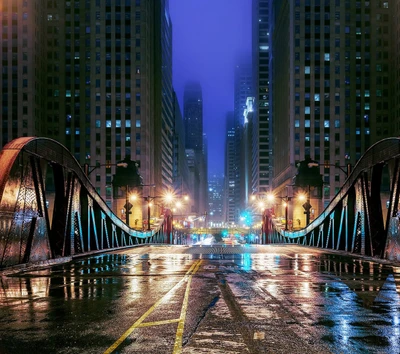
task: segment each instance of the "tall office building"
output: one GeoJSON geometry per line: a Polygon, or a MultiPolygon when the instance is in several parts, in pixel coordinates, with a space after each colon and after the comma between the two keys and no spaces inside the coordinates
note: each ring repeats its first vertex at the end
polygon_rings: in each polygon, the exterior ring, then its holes
{"type": "Polygon", "coordinates": [[[391,12],[392,16],[388,16],[391,22],[391,34],[392,52],[390,56],[391,60],[391,67],[393,75],[391,77],[393,78],[391,92],[393,92],[392,103],[392,110],[393,132],[393,136],[400,136],[400,2],[396,1],[392,3],[391,12]]]}
{"type": "Polygon", "coordinates": [[[241,202],[240,209],[243,210],[247,209],[249,206],[249,202],[253,193],[251,185],[252,161],[251,157],[252,157],[253,146],[254,142],[253,138],[256,134],[253,127],[254,123],[254,97],[248,97],[246,101],[246,108],[243,113],[244,121],[244,125],[242,130],[241,147],[241,156],[240,160],[241,162],[240,166],[241,173],[240,194],[240,198],[241,202]]]}
{"type": "Polygon", "coordinates": [[[202,151],[203,147],[203,106],[202,89],[199,82],[190,82],[185,85],[184,92],[184,120],[185,124],[186,148],[195,150],[202,151]]]}
{"type": "Polygon", "coordinates": [[[225,197],[224,208],[225,222],[229,225],[233,225],[238,223],[239,217],[239,209],[236,203],[235,194],[236,189],[237,191],[236,180],[236,170],[237,166],[236,155],[235,127],[234,118],[234,112],[228,112],[226,118],[226,123],[227,131],[225,151],[225,197]]]}
{"type": "MultiPolygon", "coordinates": [[[[174,191],[179,195],[189,195],[192,203],[193,201],[193,197],[192,192],[195,188],[189,182],[189,171],[188,162],[185,150],[185,141],[184,124],[178,100],[174,92],[174,110],[175,114],[174,133],[174,146],[173,167],[173,171],[174,191]]],[[[187,208],[190,210],[192,208],[187,208]]]]}
{"type": "Polygon", "coordinates": [[[193,158],[192,160],[193,164],[189,164],[192,174],[196,174],[192,178],[194,188],[193,192],[195,196],[194,207],[194,212],[202,215],[207,211],[208,205],[208,197],[207,156],[206,146],[204,143],[203,118],[203,106],[202,89],[200,83],[196,82],[189,82],[185,85],[184,92],[184,114],[185,136],[186,141],[185,146],[187,150],[193,158]]]}
{"type": "Polygon", "coordinates": [[[1,113],[0,118],[1,127],[0,142],[0,148],[8,142],[18,137],[40,135],[43,129],[42,124],[47,119],[46,110],[46,83],[47,57],[46,49],[48,45],[46,27],[47,21],[51,14],[46,19],[43,15],[46,11],[46,4],[42,1],[24,1],[2,0],[1,5],[0,18],[2,26],[2,36],[1,40],[2,56],[0,64],[2,79],[0,90],[1,113]]]}
{"type": "Polygon", "coordinates": [[[157,190],[172,186],[173,124],[171,38],[172,34],[167,0],[152,1],[110,0],[79,1],[35,0],[25,1],[3,0],[1,14],[3,30],[1,70],[3,74],[2,92],[0,96],[3,109],[2,119],[2,145],[9,139],[24,135],[43,135],[55,139],[67,147],[81,164],[87,163],[95,168],[90,176],[98,191],[110,206],[112,199],[111,185],[116,163],[126,157],[140,162],[140,171],[145,184],[156,184],[157,190]]]}
{"type": "Polygon", "coordinates": [[[235,127],[243,127],[245,121],[244,112],[247,108],[247,101],[248,97],[252,97],[252,88],[253,84],[252,75],[252,68],[251,64],[250,59],[243,58],[235,67],[234,74],[234,111],[235,127]]]}
{"type": "Polygon", "coordinates": [[[156,6],[156,13],[155,21],[156,27],[155,35],[158,36],[156,43],[161,44],[161,56],[154,55],[158,61],[155,66],[156,74],[155,76],[156,80],[155,92],[157,101],[161,101],[161,121],[155,120],[160,123],[156,128],[156,132],[161,132],[161,140],[159,145],[156,141],[156,146],[161,148],[160,154],[155,154],[156,160],[156,166],[160,166],[162,170],[157,182],[162,186],[162,190],[167,190],[172,188],[173,184],[173,144],[175,120],[174,117],[174,96],[172,78],[172,26],[169,11],[169,0],[162,0],[154,2],[160,4],[156,6]],[[157,23],[160,23],[160,27],[157,29],[157,23]],[[157,161],[158,156],[161,160],[157,161]],[[158,81],[160,86],[156,85],[158,81]],[[161,77],[161,80],[156,79],[161,77]]]}
{"type": "Polygon", "coordinates": [[[348,162],[354,165],[368,147],[389,134],[390,98],[390,27],[391,6],[393,1],[286,0],[274,3],[274,17],[278,21],[274,24],[273,39],[273,61],[274,73],[273,77],[274,157],[274,185],[277,189],[286,190],[296,172],[296,164],[308,156],[320,163],[320,170],[324,180],[322,207],[326,206],[342,185],[347,175],[342,171],[348,162]],[[338,169],[331,165],[343,166],[338,169]]]}
{"type": "Polygon", "coordinates": [[[208,190],[209,196],[209,208],[208,224],[214,227],[219,227],[224,226],[225,222],[223,215],[223,209],[224,187],[224,175],[217,175],[215,174],[209,177],[209,186],[208,190]]]}
{"type": "Polygon", "coordinates": [[[250,58],[247,58],[243,55],[239,62],[235,67],[234,74],[234,118],[235,140],[235,154],[236,156],[234,162],[237,165],[233,167],[235,171],[235,188],[234,192],[235,204],[239,214],[240,212],[245,206],[243,197],[245,180],[247,177],[242,167],[249,161],[243,161],[243,158],[250,158],[242,154],[243,146],[242,146],[245,142],[243,139],[243,134],[245,123],[245,118],[244,113],[247,108],[247,101],[248,97],[252,96],[252,74],[250,58]]]}
{"type": "Polygon", "coordinates": [[[270,93],[271,89],[270,72],[270,57],[271,49],[269,29],[270,23],[270,4],[272,0],[253,0],[252,7],[252,51],[253,83],[253,91],[255,96],[254,113],[254,122],[253,127],[255,134],[253,137],[254,141],[254,147],[252,151],[252,167],[251,186],[253,193],[265,193],[270,190],[272,181],[272,130],[270,106],[270,93]]]}

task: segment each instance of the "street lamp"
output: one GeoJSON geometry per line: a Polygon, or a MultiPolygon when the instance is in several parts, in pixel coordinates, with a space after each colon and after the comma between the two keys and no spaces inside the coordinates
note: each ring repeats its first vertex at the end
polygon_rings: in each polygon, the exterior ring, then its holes
{"type": "MultiPolygon", "coordinates": [[[[147,201],[148,226],[146,230],[151,231],[150,223],[151,211],[152,202],[154,199],[161,198],[163,199],[162,209],[164,209],[164,205],[168,205],[169,206],[175,201],[176,197],[177,196],[173,193],[171,192],[167,192],[163,195],[159,196],[150,196],[144,197],[145,201],[147,201]]],[[[185,200],[189,199],[187,198],[189,197],[185,196],[185,200]]]]}
{"type": "Polygon", "coordinates": [[[129,185],[126,185],[126,202],[124,208],[125,208],[126,222],[127,226],[130,227],[130,223],[129,221],[130,217],[128,216],[133,212],[129,211],[131,210],[133,206],[130,202],[130,201],[134,201],[137,199],[137,195],[135,194],[129,195],[129,185]]]}
{"type": "Polygon", "coordinates": [[[146,196],[148,197],[144,197],[147,202],[147,215],[148,219],[147,221],[148,225],[147,227],[147,231],[151,231],[150,219],[151,213],[150,209],[152,205],[152,200],[156,198],[157,197],[146,196]]]}
{"type": "Polygon", "coordinates": [[[273,214],[273,208],[270,207],[273,206],[274,197],[273,193],[269,192],[267,193],[259,194],[255,195],[253,194],[250,198],[251,201],[253,201],[255,207],[257,207],[261,213],[262,217],[262,223],[260,243],[265,243],[267,240],[268,230],[268,226],[273,214]]]}
{"type": "Polygon", "coordinates": [[[170,219],[170,225],[171,229],[169,230],[171,233],[170,243],[174,242],[178,243],[178,239],[175,240],[176,234],[174,230],[174,215],[177,210],[183,208],[184,205],[182,201],[188,202],[187,201],[189,200],[189,196],[186,195],[182,196],[172,191],[168,191],[164,196],[164,203],[170,208],[166,211],[169,211],[169,213],[166,213],[168,218],[170,219]]]}
{"type": "Polygon", "coordinates": [[[276,199],[274,198],[279,198],[283,201],[283,205],[285,209],[285,229],[287,232],[288,228],[288,212],[289,202],[291,201],[291,197],[287,196],[277,196],[271,193],[267,195],[269,196],[268,197],[269,201],[272,202],[276,199]]]}
{"type": "Polygon", "coordinates": [[[299,196],[299,200],[303,202],[304,201],[306,202],[302,205],[305,211],[304,210],[304,214],[306,214],[306,227],[310,222],[310,211],[312,207],[312,206],[310,203],[310,185],[308,188],[308,193],[305,194],[307,195],[301,194],[299,196]]]}

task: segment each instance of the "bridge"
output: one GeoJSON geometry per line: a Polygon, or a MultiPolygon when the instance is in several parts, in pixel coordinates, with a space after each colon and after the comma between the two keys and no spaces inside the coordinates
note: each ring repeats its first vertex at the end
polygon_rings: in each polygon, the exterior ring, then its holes
{"type": "MultiPolygon", "coordinates": [[[[0,351],[6,353],[134,353],[289,353],[295,348],[297,353],[400,353],[399,335],[400,331],[400,283],[398,217],[400,139],[386,139],[372,146],[359,161],[338,194],[322,214],[304,229],[291,232],[283,230],[266,211],[263,216],[263,228],[257,245],[241,245],[217,243],[208,245],[171,245],[171,225],[169,217],[152,230],[143,232],[131,229],[117,217],[97,193],[73,156],[56,141],[40,138],[21,138],[9,143],[0,153],[0,319],[0,351]]],[[[209,233],[223,230],[197,230],[209,233]]]]}
{"type": "MultiPolygon", "coordinates": [[[[169,218],[150,231],[143,232],[132,229],[117,217],[98,194],[79,164],[66,148],[57,142],[46,138],[24,137],[10,142],[0,151],[0,163],[2,167],[0,174],[0,268],[39,262],[47,262],[104,251],[130,247],[137,244],[172,243],[172,226],[169,218]]],[[[305,228],[297,231],[285,231],[276,225],[271,215],[264,213],[261,243],[290,243],[326,249],[341,250],[356,254],[400,261],[399,223],[399,180],[400,138],[387,138],[373,145],[360,159],[336,196],[322,213],[305,228]]]]}
{"type": "Polygon", "coordinates": [[[79,164],[66,148],[52,139],[25,137],[11,141],[0,151],[0,163],[2,167],[0,171],[0,268],[32,263],[65,260],[75,256],[89,254],[93,252],[123,248],[138,244],[168,242],[171,227],[169,222],[163,222],[157,228],[143,232],[129,228],[123,221],[118,218],[98,194],[79,164]]]}

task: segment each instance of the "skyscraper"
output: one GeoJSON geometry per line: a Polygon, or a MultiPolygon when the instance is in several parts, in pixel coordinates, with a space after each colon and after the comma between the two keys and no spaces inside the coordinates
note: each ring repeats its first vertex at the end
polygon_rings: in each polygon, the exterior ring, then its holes
{"type": "Polygon", "coordinates": [[[220,227],[224,225],[225,219],[223,215],[223,209],[224,187],[224,175],[212,175],[209,179],[209,187],[208,191],[209,195],[209,215],[208,220],[211,225],[215,227],[220,227]]]}
{"type": "Polygon", "coordinates": [[[297,0],[287,0],[274,3],[274,17],[278,21],[274,24],[273,37],[273,73],[274,171],[274,186],[278,189],[285,189],[296,172],[296,164],[308,156],[317,161],[324,180],[322,207],[326,206],[342,185],[346,177],[343,170],[347,163],[354,165],[369,146],[388,135],[390,110],[390,73],[389,69],[390,47],[390,1],[370,1],[308,0],[304,2],[297,0]]]}
{"type": "Polygon", "coordinates": [[[239,63],[236,65],[234,73],[234,111],[235,147],[235,157],[234,161],[235,165],[233,168],[235,172],[235,187],[234,192],[235,204],[238,216],[245,206],[245,202],[244,195],[246,195],[245,190],[245,182],[248,186],[247,175],[247,171],[244,170],[244,166],[250,161],[250,157],[242,153],[244,150],[243,144],[247,143],[247,137],[243,141],[244,135],[243,137],[244,128],[246,123],[245,112],[247,108],[247,99],[252,96],[252,74],[250,60],[243,55],[239,63]],[[247,161],[243,161],[243,159],[247,159],[247,161]]]}
{"type": "Polygon", "coordinates": [[[190,82],[185,85],[184,94],[184,114],[185,136],[186,141],[185,146],[188,155],[192,156],[189,163],[189,167],[192,174],[192,178],[194,189],[193,191],[195,198],[193,211],[199,214],[203,214],[207,211],[208,205],[208,190],[207,161],[206,159],[207,155],[206,146],[204,143],[203,120],[203,108],[202,89],[200,83],[196,82],[190,82]]]}
{"type": "Polygon", "coordinates": [[[190,82],[185,85],[184,94],[184,120],[185,124],[186,148],[191,149],[198,151],[202,151],[203,147],[203,108],[202,89],[199,82],[190,82]]]}
{"type": "Polygon", "coordinates": [[[128,0],[58,1],[54,0],[44,1],[35,0],[23,1],[3,0],[1,14],[3,30],[1,70],[4,74],[0,97],[3,108],[1,145],[18,136],[29,135],[40,135],[53,138],[67,147],[82,165],[88,162],[94,172],[89,176],[98,191],[110,206],[112,200],[111,185],[116,163],[126,157],[140,162],[140,171],[145,184],[156,184],[156,191],[172,186],[173,126],[172,53],[171,44],[172,33],[167,0],[152,1],[128,0]]]}
{"type": "MultiPolygon", "coordinates": [[[[1,5],[0,18],[2,26],[2,37],[1,41],[2,55],[0,65],[2,76],[2,82],[0,88],[0,97],[1,111],[0,120],[1,126],[0,147],[4,146],[7,142],[21,136],[28,136],[41,135],[44,129],[43,124],[51,117],[47,117],[46,97],[48,93],[46,71],[48,69],[46,48],[53,44],[51,31],[47,40],[46,25],[53,19],[50,11],[45,21],[43,15],[47,11],[45,1],[24,1],[2,0],[1,5]]],[[[51,95],[58,95],[56,91],[51,95]]]]}
{"type": "Polygon", "coordinates": [[[185,204],[185,209],[180,211],[180,213],[188,213],[192,212],[191,206],[194,201],[194,194],[193,196],[194,187],[190,181],[190,175],[187,156],[186,157],[185,144],[184,124],[178,100],[174,92],[174,108],[175,114],[174,133],[174,145],[173,172],[174,190],[176,194],[182,196],[186,195],[190,197],[189,202],[185,204]]]}
{"type": "Polygon", "coordinates": [[[226,118],[227,134],[226,138],[225,155],[225,195],[224,208],[225,220],[228,224],[232,225],[237,223],[239,219],[238,205],[236,203],[235,196],[235,192],[238,187],[236,185],[236,170],[237,166],[236,155],[235,127],[234,118],[234,112],[228,112],[226,118]]]}
{"type": "Polygon", "coordinates": [[[400,13],[400,2],[394,1],[391,10],[392,16],[388,16],[391,22],[390,30],[391,34],[392,51],[390,57],[392,62],[390,63],[393,75],[392,77],[393,79],[391,90],[394,94],[392,97],[392,114],[394,131],[393,134],[395,136],[400,136],[400,34],[400,23],[399,19],[400,13]]]}
{"type": "Polygon", "coordinates": [[[272,130],[270,106],[270,92],[271,88],[270,73],[270,58],[271,48],[269,28],[270,24],[270,6],[271,0],[253,0],[252,9],[252,42],[253,62],[252,61],[253,72],[253,91],[255,96],[253,129],[255,133],[253,136],[254,141],[252,155],[252,172],[251,183],[253,193],[264,193],[271,189],[272,181],[272,130]]]}

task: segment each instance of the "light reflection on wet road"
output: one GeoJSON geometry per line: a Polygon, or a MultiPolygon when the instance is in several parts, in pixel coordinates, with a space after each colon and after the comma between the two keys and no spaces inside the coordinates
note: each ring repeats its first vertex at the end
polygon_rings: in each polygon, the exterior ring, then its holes
{"type": "Polygon", "coordinates": [[[0,278],[0,354],[17,353],[102,353],[108,352],[123,353],[361,353],[400,353],[400,265],[393,265],[355,258],[336,253],[329,254],[295,246],[221,247],[217,245],[208,247],[150,246],[136,248],[118,253],[99,255],[46,269],[28,271],[22,274],[4,275],[0,278]]]}

